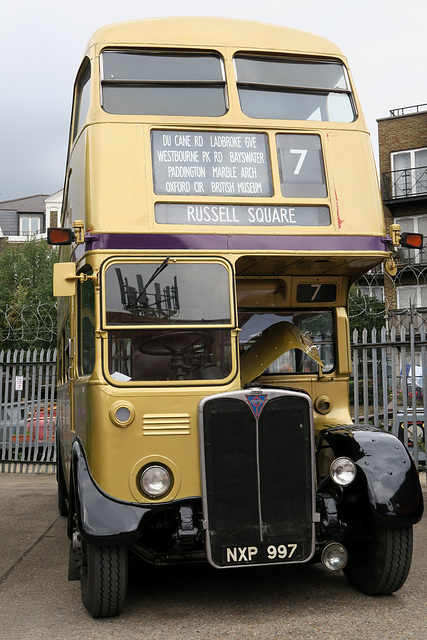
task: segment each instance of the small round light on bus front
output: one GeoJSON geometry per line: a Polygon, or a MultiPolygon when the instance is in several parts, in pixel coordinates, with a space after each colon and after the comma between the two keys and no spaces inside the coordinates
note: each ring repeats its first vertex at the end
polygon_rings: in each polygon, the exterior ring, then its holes
{"type": "Polygon", "coordinates": [[[321,555],[321,561],[323,566],[327,569],[331,571],[338,571],[343,569],[347,563],[348,557],[347,551],[343,545],[336,542],[332,542],[327,545],[324,548],[321,555]]]}
{"type": "Polygon", "coordinates": [[[323,415],[325,415],[331,411],[333,406],[332,399],[325,395],[322,395],[317,397],[314,403],[314,407],[317,412],[323,415]]]}
{"type": "Polygon", "coordinates": [[[339,457],[334,460],[331,464],[329,474],[333,481],[337,484],[341,486],[346,486],[350,484],[355,479],[356,473],[356,467],[353,461],[346,457],[339,457]]]}
{"type": "Polygon", "coordinates": [[[128,402],[124,401],[116,401],[110,408],[109,413],[110,419],[116,426],[121,427],[126,427],[130,425],[133,421],[135,417],[135,410],[132,404],[128,402]]]}
{"type": "Polygon", "coordinates": [[[143,492],[150,498],[154,499],[159,498],[168,493],[172,483],[172,478],[170,472],[165,467],[158,465],[150,465],[143,470],[140,477],[140,485],[143,492]]]}
{"type": "Polygon", "coordinates": [[[121,422],[122,423],[126,423],[130,420],[131,414],[131,412],[129,408],[125,406],[121,406],[116,410],[115,414],[117,421],[121,422]]]}

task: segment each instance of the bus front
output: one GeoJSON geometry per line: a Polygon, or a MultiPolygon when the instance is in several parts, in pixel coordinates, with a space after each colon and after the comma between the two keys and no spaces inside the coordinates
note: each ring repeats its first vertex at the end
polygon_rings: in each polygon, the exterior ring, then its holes
{"type": "Polygon", "coordinates": [[[389,593],[402,586],[410,565],[411,526],[421,514],[419,484],[403,446],[387,433],[376,435],[351,423],[347,383],[351,369],[347,309],[349,287],[363,273],[390,256],[370,144],[343,55],[335,46],[323,39],[282,28],[228,20],[144,20],[107,27],[94,35],[76,81],[63,209],[64,245],[56,272],[56,292],[62,298],[59,311],[58,476],[62,512],[69,511],[70,575],[82,580],[83,602],[93,616],[117,615],[124,604],[128,550],[154,565],[207,560],[218,569],[320,560],[330,569],[344,568],[350,582],[365,593],[389,593]],[[394,579],[391,571],[395,529],[408,552],[394,579]],[[393,478],[382,485],[384,459],[392,460],[393,478]],[[105,595],[99,585],[105,569],[111,570],[105,595]],[[386,528],[389,542],[376,550],[386,528]],[[119,594],[115,606],[110,606],[110,593],[119,594]],[[402,495],[418,496],[409,505],[402,495]]]}

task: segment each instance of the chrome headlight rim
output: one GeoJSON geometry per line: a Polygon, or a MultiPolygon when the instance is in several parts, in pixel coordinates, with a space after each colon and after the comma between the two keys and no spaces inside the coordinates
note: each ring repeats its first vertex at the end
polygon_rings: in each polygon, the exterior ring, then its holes
{"type": "Polygon", "coordinates": [[[340,486],[345,487],[349,485],[354,481],[357,472],[357,468],[354,462],[349,458],[345,456],[341,456],[333,460],[330,466],[329,474],[334,483],[340,486]]]}

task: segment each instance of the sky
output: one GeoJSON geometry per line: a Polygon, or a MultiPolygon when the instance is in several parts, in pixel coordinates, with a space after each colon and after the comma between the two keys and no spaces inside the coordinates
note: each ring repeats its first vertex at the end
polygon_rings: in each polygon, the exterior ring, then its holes
{"type": "Polygon", "coordinates": [[[342,49],[347,58],[372,138],[374,152],[377,156],[377,118],[388,117],[390,109],[427,103],[427,70],[425,48],[427,17],[427,0],[237,0],[144,0],[36,0],[11,0],[0,5],[0,201],[40,194],[51,195],[62,188],[65,167],[72,91],[75,75],[82,59],[89,38],[96,29],[108,23],[147,17],[185,15],[217,16],[250,19],[308,31],[330,39],[342,49]]]}

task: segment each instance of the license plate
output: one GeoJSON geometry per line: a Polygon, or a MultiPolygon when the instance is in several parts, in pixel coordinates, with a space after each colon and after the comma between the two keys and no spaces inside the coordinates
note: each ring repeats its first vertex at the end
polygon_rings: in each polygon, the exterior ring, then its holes
{"type": "Polygon", "coordinates": [[[222,566],[238,566],[254,564],[260,564],[292,562],[301,561],[298,543],[287,543],[279,544],[261,543],[261,544],[246,546],[222,546],[222,566]]]}

